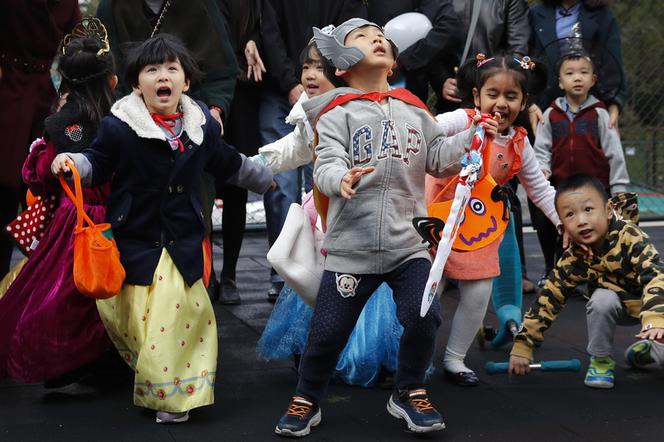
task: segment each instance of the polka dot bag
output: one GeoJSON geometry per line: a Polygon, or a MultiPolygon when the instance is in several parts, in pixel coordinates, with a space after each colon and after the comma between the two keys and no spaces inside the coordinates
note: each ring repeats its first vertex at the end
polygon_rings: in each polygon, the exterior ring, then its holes
{"type": "Polygon", "coordinates": [[[15,242],[23,253],[29,256],[31,252],[35,250],[43,236],[48,225],[54,216],[55,210],[55,196],[48,196],[43,198],[38,195],[33,203],[6,227],[6,231],[15,242]]]}

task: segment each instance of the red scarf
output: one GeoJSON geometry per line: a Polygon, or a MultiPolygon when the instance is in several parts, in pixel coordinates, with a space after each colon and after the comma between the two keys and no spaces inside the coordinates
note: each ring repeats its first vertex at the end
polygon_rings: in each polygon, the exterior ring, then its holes
{"type": "Polygon", "coordinates": [[[424,103],[416,96],[404,88],[397,88],[384,92],[372,92],[359,94],[351,93],[341,95],[332,101],[319,113],[318,118],[333,108],[353,100],[358,99],[368,100],[378,102],[389,97],[395,98],[407,103],[428,111],[428,109],[424,103]]]}
{"type": "Polygon", "coordinates": [[[184,152],[184,145],[179,136],[174,133],[173,129],[177,123],[177,119],[182,117],[184,115],[181,113],[177,113],[169,115],[163,115],[154,113],[150,113],[153,120],[157,125],[166,129],[170,132],[177,141],[179,145],[180,152],[184,152]]]}

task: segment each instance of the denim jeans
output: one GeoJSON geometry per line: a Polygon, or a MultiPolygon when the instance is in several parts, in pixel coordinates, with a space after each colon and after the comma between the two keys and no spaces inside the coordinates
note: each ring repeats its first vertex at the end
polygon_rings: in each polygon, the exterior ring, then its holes
{"type": "MultiPolygon", "coordinates": [[[[277,184],[276,188],[270,190],[264,194],[264,203],[269,246],[275,242],[280,232],[291,204],[296,203],[301,203],[301,191],[303,183],[305,191],[311,190],[313,181],[312,176],[312,165],[310,164],[302,167],[275,175],[274,180],[277,184]]],[[[286,123],[285,119],[291,108],[286,97],[272,88],[265,88],[260,106],[259,117],[261,143],[265,145],[273,142],[289,134],[294,130],[294,126],[286,123]]],[[[271,268],[271,283],[284,280],[271,268]]]]}

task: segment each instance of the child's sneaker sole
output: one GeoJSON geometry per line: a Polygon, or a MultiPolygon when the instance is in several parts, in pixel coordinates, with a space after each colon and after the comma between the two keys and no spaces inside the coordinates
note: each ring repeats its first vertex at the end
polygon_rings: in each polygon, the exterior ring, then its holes
{"type": "Polygon", "coordinates": [[[170,417],[160,417],[159,413],[157,413],[156,419],[156,423],[163,423],[167,424],[174,423],[182,423],[188,421],[189,417],[189,413],[187,411],[185,414],[179,417],[174,418],[170,417]]]}
{"type": "Polygon", "coordinates": [[[614,388],[614,384],[615,383],[602,380],[584,380],[584,383],[587,387],[601,389],[610,389],[614,388]]]}
{"type": "Polygon", "coordinates": [[[286,437],[303,437],[309,435],[311,431],[311,428],[316,426],[320,424],[322,420],[322,414],[320,408],[316,413],[311,419],[306,427],[301,430],[296,431],[292,431],[288,429],[280,429],[278,425],[275,428],[275,434],[286,437]]]}
{"type": "Polygon", "coordinates": [[[398,419],[404,419],[407,423],[408,429],[414,432],[419,433],[424,433],[428,432],[439,431],[445,429],[445,424],[442,422],[429,426],[425,427],[414,424],[408,414],[394,403],[392,396],[390,396],[387,405],[387,411],[394,417],[398,419]]]}
{"type": "Polygon", "coordinates": [[[654,358],[652,353],[654,342],[646,339],[636,342],[628,347],[625,353],[625,359],[628,365],[634,368],[644,369],[653,368],[660,366],[659,362],[654,358]]]}

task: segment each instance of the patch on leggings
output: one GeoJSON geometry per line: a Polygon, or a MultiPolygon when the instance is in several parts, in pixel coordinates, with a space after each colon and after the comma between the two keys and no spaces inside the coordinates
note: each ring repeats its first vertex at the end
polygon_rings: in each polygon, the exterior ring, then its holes
{"type": "Polygon", "coordinates": [[[359,284],[360,279],[350,274],[341,274],[335,273],[336,282],[337,288],[338,293],[344,298],[352,297],[355,296],[355,292],[359,284]]]}

